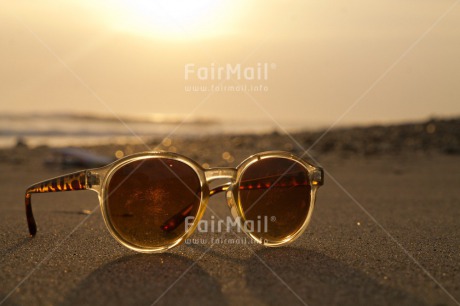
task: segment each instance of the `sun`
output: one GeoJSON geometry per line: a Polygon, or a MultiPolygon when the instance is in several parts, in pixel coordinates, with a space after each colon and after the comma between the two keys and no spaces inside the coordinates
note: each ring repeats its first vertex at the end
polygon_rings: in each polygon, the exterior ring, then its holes
{"type": "Polygon", "coordinates": [[[222,22],[227,16],[228,12],[225,7],[228,0],[167,0],[163,1],[145,0],[118,0],[118,11],[116,15],[115,26],[120,29],[145,35],[161,36],[171,38],[185,38],[209,36],[216,32],[222,26],[222,22]]]}

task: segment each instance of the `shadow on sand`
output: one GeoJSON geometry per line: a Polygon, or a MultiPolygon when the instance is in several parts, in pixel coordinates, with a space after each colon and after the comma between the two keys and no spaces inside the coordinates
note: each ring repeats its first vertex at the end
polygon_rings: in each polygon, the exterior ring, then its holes
{"type": "Polygon", "coordinates": [[[104,265],[93,272],[76,287],[63,301],[63,305],[153,305],[186,305],[192,303],[202,305],[208,305],[225,304],[225,300],[216,281],[193,261],[181,256],[166,253],[153,255],[141,254],[127,256],[104,265]]]}
{"type": "Polygon", "coordinates": [[[364,273],[323,254],[313,251],[284,247],[277,249],[264,249],[256,251],[247,263],[246,276],[247,285],[251,292],[263,302],[270,305],[405,305],[424,305],[424,303],[407,293],[378,282],[364,273]]]}
{"type": "MultiPolygon", "coordinates": [[[[232,259],[215,251],[209,254],[228,262],[230,270],[236,265],[243,265],[245,278],[237,281],[245,282],[250,294],[248,302],[256,300],[264,304],[275,305],[425,305],[422,301],[408,293],[385,284],[384,280],[378,281],[362,272],[326,255],[310,250],[283,247],[276,249],[271,248],[258,250],[248,260],[232,259]]],[[[127,256],[109,263],[94,271],[69,293],[62,304],[67,305],[153,305],[177,305],[181,304],[206,305],[227,305],[227,298],[222,293],[219,283],[198,265],[194,265],[194,261],[178,255],[165,253],[152,255],[140,254],[127,256]]]]}

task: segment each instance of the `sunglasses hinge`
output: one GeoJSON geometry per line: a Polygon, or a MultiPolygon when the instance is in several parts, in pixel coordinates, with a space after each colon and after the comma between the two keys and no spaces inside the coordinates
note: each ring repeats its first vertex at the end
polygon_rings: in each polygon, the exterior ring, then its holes
{"type": "Polygon", "coordinates": [[[315,169],[312,175],[312,180],[315,185],[319,185],[320,186],[324,184],[324,171],[323,169],[318,167],[319,168],[315,169]]]}
{"type": "Polygon", "coordinates": [[[86,171],[86,186],[87,188],[91,188],[96,185],[100,185],[100,178],[98,174],[92,173],[93,172],[89,171],[90,170],[86,171]]]}

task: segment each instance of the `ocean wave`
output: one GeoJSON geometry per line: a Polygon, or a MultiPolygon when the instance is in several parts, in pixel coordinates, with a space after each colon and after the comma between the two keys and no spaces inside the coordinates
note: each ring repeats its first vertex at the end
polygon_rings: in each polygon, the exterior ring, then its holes
{"type": "Polygon", "coordinates": [[[202,125],[218,124],[220,121],[214,118],[199,116],[187,116],[175,114],[129,114],[119,115],[91,113],[70,113],[63,112],[59,113],[8,113],[0,114],[0,120],[5,121],[38,121],[43,120],[60,121],[64,120],[68,121],[103,122],[132,123],[175,124],[202,125]]]}

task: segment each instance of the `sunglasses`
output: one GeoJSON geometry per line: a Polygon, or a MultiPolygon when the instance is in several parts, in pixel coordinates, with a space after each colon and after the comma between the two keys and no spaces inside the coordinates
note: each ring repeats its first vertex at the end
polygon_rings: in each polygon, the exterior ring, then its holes
{"type": "Polygon", "coordinates": [[[101,168],[80,171],[40,182],[31,186],[26,190],[25,199],[26,214],[30,235],[35,236],[37,229],[31,206],[31,194],[53,192],[81,190],[92,190],[98,193],[102,214],[106,225],[113,237],[123,245],[135,251],[148,253],[159,252],[175,247],[189,237],[197,227],[204,213],[210,196],[225,191],[227,202],[238,228],[258,243],[268,246],[279,246],[292,242],[304,232],[310,221],[315,201],[315,195],[319,186],[323,185],[324,175],[322,168],[313,165],[287,152],[271,151],[252,155],[235,168],[226,167],[206,169],[187,157],[169,152],[147,152],[127,156],[101,168]]]}

